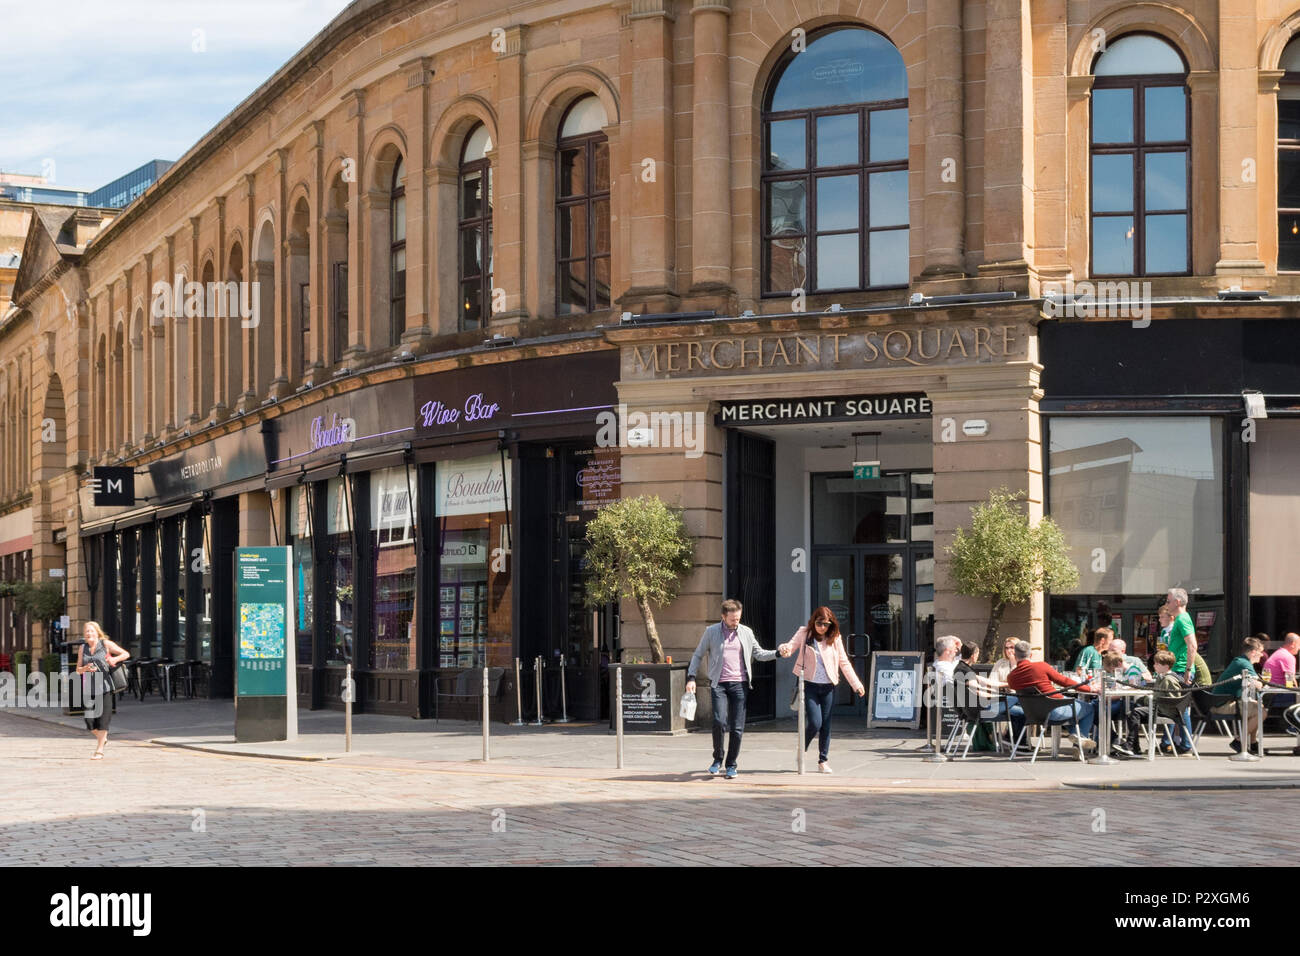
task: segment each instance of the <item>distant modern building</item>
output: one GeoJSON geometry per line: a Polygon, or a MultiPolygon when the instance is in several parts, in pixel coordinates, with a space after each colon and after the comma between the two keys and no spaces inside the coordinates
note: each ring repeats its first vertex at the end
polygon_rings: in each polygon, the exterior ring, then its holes
{"type": "Polygon", "coordinates": [[[123,208],[136,199],[169,168],[173,165],[173,161],[160,160],[156,159],[122,176],[110,183],[90,193],[88,197],[88,205],[103,208],[123,208]]]}
{"type": "Polygon", "coordinates": [[[17,202],[51,204],[69,206],[90,206],[90,195],[88,191],[52,185],[44,176],[7,173],[0,170],[0,198],[17,202]]]}

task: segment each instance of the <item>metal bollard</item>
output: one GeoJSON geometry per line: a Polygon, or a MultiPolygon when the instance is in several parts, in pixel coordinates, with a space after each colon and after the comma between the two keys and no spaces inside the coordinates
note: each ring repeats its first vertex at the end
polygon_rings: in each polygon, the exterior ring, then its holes
{"type": "Polygon", "coordinates": [[[516,720],[512,722],[511,726],[524,726],[524,722],[522,718],[521,688],[521,663],[520,658],[516,657],[515,662],[516,709],[516,720]]]}
{"type": "Polygon", "coordinates": [[[570,720],[567,715],[567,697],[565,675],[565,659],[562,655],[560,658],[560,672],[562,713],[561,717],[554,721],[557,723],[568,723],[570,720]]]}
{"type": "Polygon", "coordinates": [[[489,689],[490,683],[488,667],[484,665],[482,675],[483,679],[482,694],[482,759],[485,763],[489,761],[489,689]]]}
{"type": "Polygon", "coordinates": [[[616,669],[615,705],[616,743],[616,769],[623,769],[624,765],[623,709],[623,685],[622,664],[617,664],[616,669]]]}
{"type": "Polygon", "coordinates": [[[540,655],[535,658],[535,678],[537,710],[537,719],[531,724],[534,726],[543,726],[542,686],[543,670],[544,664],[543,659],[540,655]]]}
{"type": "MultiPolygon", "coordinates": [[[[1106,678],[1104,670],[1099,678],[1100,683],[1099,710],[1098,716],[1099,721],[1097,753],[1086,761],[1089,765],[1110,765],[1118,762],[1109,755],[1111,738],[1110,711],[1106,693],[1106,678]]],[[[1081,739],[1078,743],[1081,749],[1084,742],[1081,739]]]]}
{"type": "Polygon", "coordinates": [[[931,695],[930,727],[927,736],[932,736],[932,751],[923,758],[924,762],[935,763],[947,762],[948,758],[943,752],[942,711],[941,700],[942,684],[939,673],[932,667],[929,672],[931,695]]]}
{"type": "MultiPolygon", "coordinates": [[[[1259,757],[1249,752],[1249,742],[1247,738],[1247,717],[1254,688],[1249,682],[1243,682],[1242,693],[1239,705],[1241,718],[1239,726],[1239,733],[1241,748],[1240,752],[1232,755],[1227,759],[1237,762],[1253,762],[1258,761],[1259,757]]],[[[1260,732],[1262,737],[1262,718],[1260,732]]]]}
{"type": "Polygon", "coordinates": [[[806,749],[805,742],[806,725],[804,677],[801,673],[798,678],[798,728],[797,751],[797,768],[800,775],[805,775],[805,753],[806,749]]]}
{"type": "Polygon", "coordinates": [[[346,667],[344,690],[345,716],[345,752],[350,753],[352,736],[352,705],[355,694],[352,673],[352,667],[349,662],[346,667]]]}

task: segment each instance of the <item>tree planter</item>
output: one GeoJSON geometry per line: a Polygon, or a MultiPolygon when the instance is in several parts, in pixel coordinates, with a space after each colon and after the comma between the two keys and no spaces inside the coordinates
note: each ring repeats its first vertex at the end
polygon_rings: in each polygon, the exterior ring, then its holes
{"type": "MultiPolygon", "coordinates": [[[[687,730],[687,722],[680,715],[680,702],[685,690],[687,663],[662,664],[622,664],[624,705],[623,728],[625,734],[684,734],[687,730]]],[[[616,729],[616,667],[612,665],[609,670],[610,728],[616,729]]],[[[697,683],[697,698],[700,691],[697,683]]]]}

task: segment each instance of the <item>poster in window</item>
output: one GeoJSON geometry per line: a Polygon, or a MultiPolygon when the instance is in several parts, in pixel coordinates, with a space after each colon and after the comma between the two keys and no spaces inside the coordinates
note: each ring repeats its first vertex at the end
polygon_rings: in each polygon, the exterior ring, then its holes
{"type": "Polygon", "coordinates": [[[440,587],[440,602],[451,602],[455,601],[456,592],[454,587],[440,587]]]}

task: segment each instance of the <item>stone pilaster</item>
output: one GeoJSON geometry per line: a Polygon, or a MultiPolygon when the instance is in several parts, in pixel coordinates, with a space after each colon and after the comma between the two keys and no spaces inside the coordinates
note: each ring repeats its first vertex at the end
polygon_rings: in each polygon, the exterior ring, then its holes
{"type": "Polygon", "coordinates": [[[691,287],[687,295],[698,302],[710,298],[728,302],[735,297],[732,273],[730,142],[730,63],[728,45],[730,10],[728,0],[695,0],[692,10],[694,46],[693,71],[691,199],[691,287]]]}
{"type": "Polygon", "coordinates": [[[963,57],[961,0],[930,0],[926,6],[925,171],[924,234],[925,255],[922,279],[958,278],[963,276],[963,240],[965,225],[963,57]]]}

